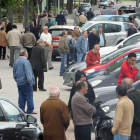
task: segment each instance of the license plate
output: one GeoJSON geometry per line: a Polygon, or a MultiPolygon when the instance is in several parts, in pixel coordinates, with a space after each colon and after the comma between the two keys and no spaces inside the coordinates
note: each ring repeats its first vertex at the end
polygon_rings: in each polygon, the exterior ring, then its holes
{"type": "Polygon", "coordinates": [[[59,45],[59,43],[57,42],[53,42],[53,45],[59,45]]]}

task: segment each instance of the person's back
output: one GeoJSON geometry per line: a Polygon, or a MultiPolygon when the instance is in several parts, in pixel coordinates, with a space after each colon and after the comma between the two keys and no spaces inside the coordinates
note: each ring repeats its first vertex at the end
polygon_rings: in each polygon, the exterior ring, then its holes
{"type": "Polygon", "coordinates": [[[45,14],[45,16],[41,18],[40,23],[42,29],[48,21],[48,18],[46,16],[45,14]]]}
{"type": "Polygon", "coordinates": [[[50,20],[49,22],[44,25],[47,26],[49,28],[54,25],[50,20]]]}
{"type": "Polygon", "coordinates": [[[38,30],[37,28],[31,25],[30,26],[30,32],[34,34],[36,38],[37,41],[39,39],[38,30]]]}
{"type": "Polygon", "coordinates": [[[93,11],[89,10],[87,13],[87,19],[90,20],[93,16],[94,18],[94,14],[93,11]]]}

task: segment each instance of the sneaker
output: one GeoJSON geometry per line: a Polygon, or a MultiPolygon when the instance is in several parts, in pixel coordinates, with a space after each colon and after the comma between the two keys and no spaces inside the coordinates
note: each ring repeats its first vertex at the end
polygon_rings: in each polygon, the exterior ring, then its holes
{"type": "Polygon", "coordinates": [[[45,89],[38,89],[41,91],[48,91],[45,89]]]}

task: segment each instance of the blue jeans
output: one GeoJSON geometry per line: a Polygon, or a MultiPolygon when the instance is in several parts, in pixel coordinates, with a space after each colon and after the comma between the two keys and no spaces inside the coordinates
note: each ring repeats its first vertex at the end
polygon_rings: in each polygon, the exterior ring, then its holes
{"type": "Polygon", "coordinates": [[[65,66],[67,62],[67,53],[62,53],[61,56],[61,64],[60,71],[60,75],[63,75],[65,72],[65,66]]]}
{"type": "Polygon", "coordinates": [[[75,47],[74,49],[70,49],[70,55],[73,62],[75,62],[75,47]]]}
{"type": "Polygon", "coordinates": [[[33,96],[33,86],[28,85],[30,84],[25,84],[23,85],[19,85],[18,87],[18,91],[19,95],[18,104],[20,109],[25,112],[25,106],[27,100],[27,114],[28,114],[32,113],[34,109],[33,96]]]}
{"type": "Polygon", "coordinates": [[[115,134],[114,135],[114,140],[130,140],[130,136],[120,135],[122,134],[117,133],[115,134]]]}
{"type": "Polygon", "coordinates": [[[86,54],[81,53],[77,53],[77,62],[81,62],[86,60],[85,59],[86,54]]]}

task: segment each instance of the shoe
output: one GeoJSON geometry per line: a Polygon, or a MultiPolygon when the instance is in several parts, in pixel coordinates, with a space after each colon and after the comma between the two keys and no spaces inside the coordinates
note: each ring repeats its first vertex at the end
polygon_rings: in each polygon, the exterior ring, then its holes
{"type": "Polygon", "coordinates": [[[12,66],[9,64],[10,67],[14,67],[12,66]]]}
{"type": "Polygon", "coordinates": [[[33,90],[35,92],[38,90],[33,90]]]}
{"type": "Polygon", "coordinates": [[[41,91],[48,91],[45,89],[38,89],[41,91]]]}
{"type": "Polygon", "coordinates": [[[49,70],[52,70],[53,68],[54,67],[49,67],[49,70]]]}
{"type": "Polygon", "coordinates": [[[61,73],[60,76],[63,76],[61,73]]]}
{"type": "Polygon", "coordinates": [[[10,58],[9,54],[8,56],[7,54],[7,58],[10,58]]]}
{"type": "Polygon", "coordinates": [[[29,114],[38,114],[35,112],[31,112],[33,113],[26,113],[29,114]]]}
{"type": "Polygon", "coordinates": [[[2,58],[2,60],[6,60],[6,58],[2,58]]]}

